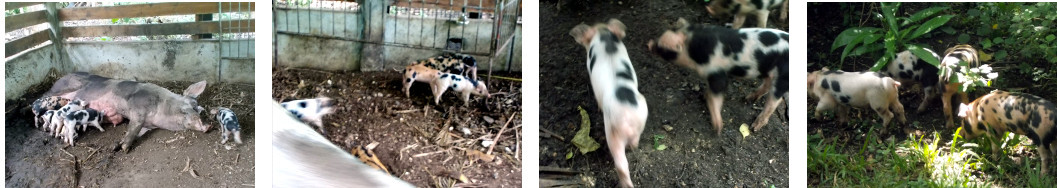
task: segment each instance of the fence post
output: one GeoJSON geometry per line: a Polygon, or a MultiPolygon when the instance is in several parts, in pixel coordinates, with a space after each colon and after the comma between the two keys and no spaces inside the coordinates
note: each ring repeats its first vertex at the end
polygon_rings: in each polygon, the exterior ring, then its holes
{"type": "Polygon", "coordinates": [[[64,40],[62,36],[61,23],[58,12],[59,12],[58,8],[57,3],[53,2],[45,3],[47,14],[47,18],[50,28],[50,33],[49,37],[59,56],[60,69],[60,73],[69,71],[72,72],[72,70],[65,70],[70,66],[69,57],[64,48],[64,40]]]}
{"type": "Polygon", "coordinates": [[[360,12],[363,22],[365,26],[362,32],[365,37],[366,41],[377,42],[375,43],[361,43],[362,47],[360,53],[360,71],[384,70],[384,63],[385,65],[383,53],[384,52],[383,37],[385,29],[384,18],[385,16],[386,0],[365,0],[360,12]]]}

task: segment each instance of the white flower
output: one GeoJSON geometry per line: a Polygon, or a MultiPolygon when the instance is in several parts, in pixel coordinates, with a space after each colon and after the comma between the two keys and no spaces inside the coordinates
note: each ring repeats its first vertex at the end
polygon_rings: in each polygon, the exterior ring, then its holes
{"type": "Polygon", "coordinates": [[[994,79],[998,77],[998,73],[988,73],[987,76],[990,79],[994,79]]]}
{"type": "Polygon", "coordinates": [[[970,72],[977,73],[981,72],[980,71],[980,69],[978,68],[972,68],[971,67],[970,72]]]}
{"type": "Polygon", "coordinates": [[[992,69],[993,68],[988,65],[989,64],[985,64],[981,66],[978,68],[982,71],[980,72],[986,74],[991,73],[992,69]]]}

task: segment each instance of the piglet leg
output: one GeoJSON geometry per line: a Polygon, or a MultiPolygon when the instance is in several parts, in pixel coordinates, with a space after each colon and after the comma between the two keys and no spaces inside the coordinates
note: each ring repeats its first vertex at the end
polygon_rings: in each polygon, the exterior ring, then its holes
{"type": "Polygon", "coordinates": [[[711,117],[713,127],[716,131],[716,135],[720,135],[722,131],[723,125],[723,120],[721,115],[721,111],[723,100],[723,96],[724,95],[710,92],[706,92],[706,97],[708,101],[708,106],[711,117]]]}
{"type": "MultiPolygon", "coordinates": [[[[620,187],[634,187],[630,176],[629,163],[626,157],[625,149],[626,149],[628,138],[625,138],[630,130],[626,130],[630,127],[623,126],[619,123],[606,121],[606,127],[607,143],[614,161],[620,182],[620,187]]],[[[607,119],[614,118],[616,117],[603,117],[607,119]]]]}
{"type": "Polygon", "coordinates": [[[772,88],[772,84],[773,76],[768,76],[762,81],[762,85],[753,93],[750,95],[745,97],[745,100],[751,103],[755,101],[760,99],[762,96],[768,92],[768,89],[772,88]]]}
{"type": "Polygon", "coordinates": [[[758,131],[765,125],[769,122],[770,117],[776,109],[777,107],[784,99],[779,97],[777,99],[774,95],[769,95],[763,111],[759,114],[754,123],[753,126],[754,131],[758,131]]]}
{"type": "Polygon", "coordinates": [[[744,23],[746,19],[747,15],[739,13],[735,13],[733,27],[733,29],[740,29],[744,23]]]}
{"type": "Polygon", "coordinates": [[[758,24],[757,22],[758,27],[762,28],[766,28],[768,16],[770,11],[767,8],[763,7],[762,9],[757,12],[757,18],[758,24]]]}

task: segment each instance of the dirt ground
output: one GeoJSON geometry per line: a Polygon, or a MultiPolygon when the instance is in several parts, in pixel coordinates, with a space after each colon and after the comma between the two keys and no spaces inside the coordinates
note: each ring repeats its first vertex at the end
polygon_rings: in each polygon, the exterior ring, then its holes
{"type": "MultiPolygon", "coordinates": [[[[111,124],[103,124],[104,133],[92,128],[80,134],[74,147],[69,147],[58,139],[39,129],[33,128],[32,112],[24,108],[50,88],[55,79],[36,87],[20,99],[5,104],[9,112],[5,113],[6,165],[6,187],[207,187],[245,187],[254,185],[254,128],[253,86],[249,84],[210,83],[199,99],[199,104],[208,109],[219,106],[231,108],[236,112],[241,128],[243,145],[220,144],[221,132],[215,128],[205,133],[194,131],[171,131],[160,129],[153,130],[138,139],[129,153],[111,151],[124,135],[128,127],[126,122],[115,127],[111,124]],[[197,177],[183,171],[188,164],[197,177]]],[[[180,94],[191,82],[152,82],[180,94]]],[[[204,111],[203,122],[217,126],[217,120],[204,111]]]]}
{"type": "MultiPolygon", "coordinates": [[[[639,89],[649,103],[649,118],[638,149],[628,153],[632,177],[636,185],[660,187],[788,187],[788,138],[789,132],[786,104],[782,104],[763,129],[743,139],[738,131],[740,124],[751,124],[763,108],[763,100],[751,103],[744,102],[743,97],[760,85],[759,80],[742,80],[731,83],[722,112],[725,125],[721,135],[715,135],[701,89],[707,89],[703,77],[649,54],[645,48],[647,41],[657,37],[679,17],[686,17],[690,22],[720,24],[730,21],[711,18],[705,10],[705,2],[661,0],[656,1],[626,1],[596,2],[592,5],[577,4],[582,2],[541,2],[541,44],[549,47],[540,49],[540,96],[540,126],[568,140],[574,136],[581,120],[577,107],[582,106],[590,116],[592,124],[591,137],[603,145],[600,149],[585,155],[576,154],[572,159],[566,159],[566,154],[576,149],[570,142],[552,137],[540,139],[540,165],[572,169],[581,172],[580,177],[590,185],[601,187],[616,187],[618,182],[612,159],[605,144],[601,112],[591,94],[589,78],[584,67],[586,50],[574,42],[568,32],[576,25],[582,23],[594,24],[615,17],[627,25],[628,33],[624,41],[640,80],[639,89]],[[657,142],[668,146],[666,150],[654,150],[654,136],[665,136],[657,142]],[[673,127],[671,131],[664,130],[665,125],[673,127]]],[[[772,11],[770,20],[777,21],[777,11],[772,11]]],[[[787,24],[779,24],[779,29],[787,30],[787,24]]]]}
{"type": "MultiPolygon", "coordinates": [[[[481,186],[486,187],[521,187],[521,177],[522,103],[521,82],[501,79],[486,79],[484,70],[478,73],[482,80],[488,81],[491,98],[485,99],[480,96],[471,96],[471,102],[467,107],[449,91],[442,99],[440,105],[434,105],[427,83],[419,83],[412,86],[410,98],[403,96],[400,72],[393,71],[373,72],[332,72],[304,69],[289,69],[278,67],[273,70],[273,100],[284,101],[324,96],[336,99],[337,107],[336,113],[323,117],[328,133],[327,138],[346,151],[373,143],[379,144],[374,150],[382,163],[389,168],[390,174],[421,187],[481,186]],[[502,135],[493,148],[481,146],[484,140],[494,140],[502,130],[502,135]],[[484,160],[489,157],[479,154],[490,150],[494,160],[484,160]],[[456,179],[463,174],[471,183],[460,182],[456,179]]],[[[520,74],[500,74],[505,77],[520,78],[520,74]]]]}

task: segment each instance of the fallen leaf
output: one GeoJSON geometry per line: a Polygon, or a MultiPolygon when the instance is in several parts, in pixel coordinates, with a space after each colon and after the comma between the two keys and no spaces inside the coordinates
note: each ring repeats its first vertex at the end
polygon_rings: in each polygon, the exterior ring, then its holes
{"type": "Polygon", "coordinates": [[[571,141],[580,151],[582,155],[596,150],[600,147],[599,143],[589,136],[590,130],[590,119],[586,111],[580,106],[578,106],[582,119],[580,129],[576,134],[571,141]]]}
{"type": "Polygon", "coordinates": [[[666,149],[667,148],[666,145],[662,144],[659,145],[655,148],[660,151],[662,151],[666,149]]]}
{"type": "Polygon", "coordinates": [[[743,139],[751,134],[750,133],[749,127],[748,125],[743,123],[740,127],[740,132],[742,133],[743,137],[743,139]]]}
{"type": "Polygon", "coordinates": [[[488,162],[493,161],[495,158],[495,156],[483,153],[483,152],[475,150],[468,150],[467,155],[472,158],[488,162]]]}

